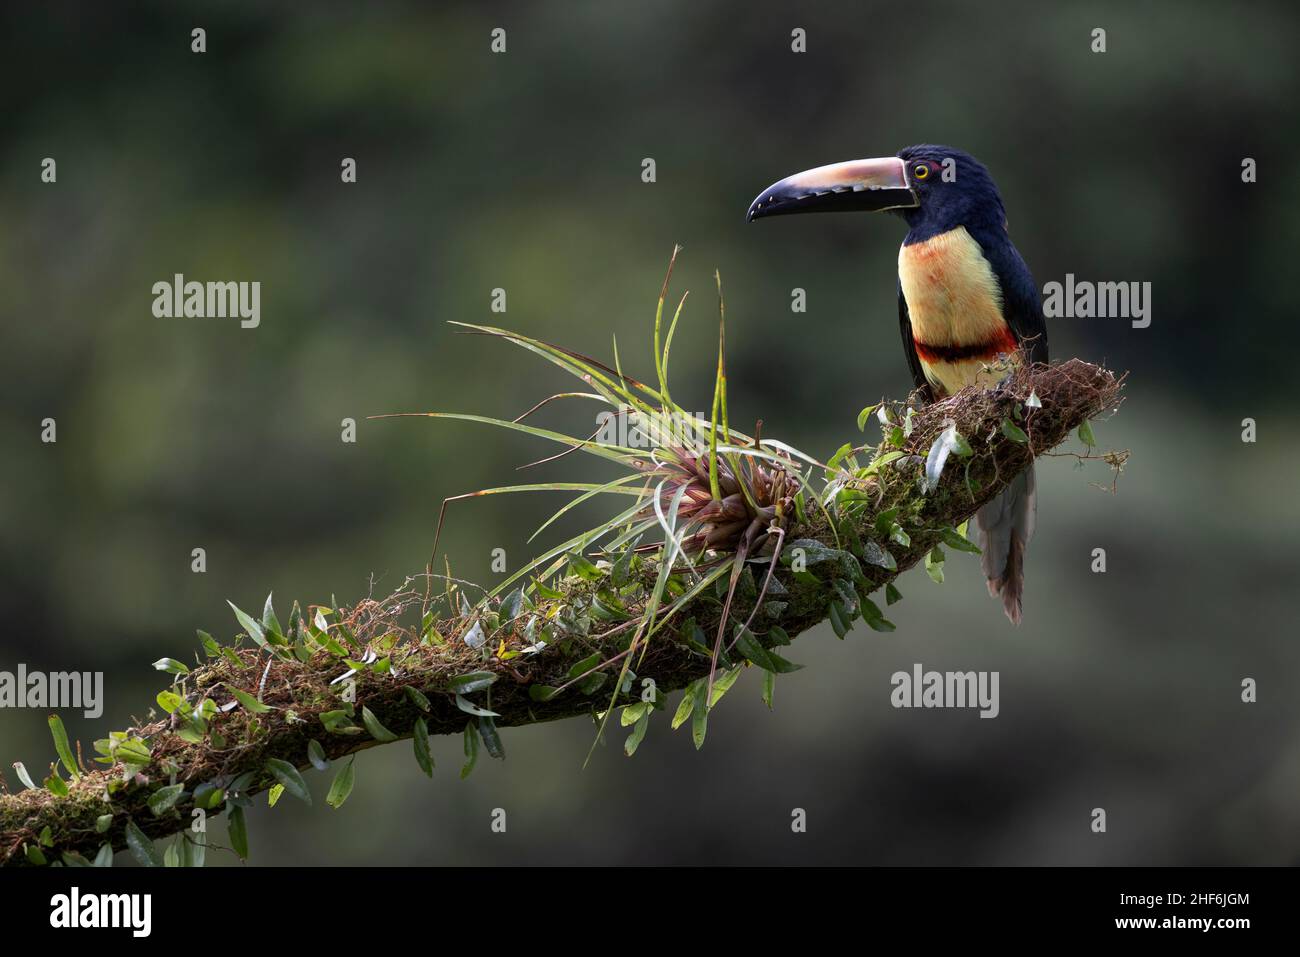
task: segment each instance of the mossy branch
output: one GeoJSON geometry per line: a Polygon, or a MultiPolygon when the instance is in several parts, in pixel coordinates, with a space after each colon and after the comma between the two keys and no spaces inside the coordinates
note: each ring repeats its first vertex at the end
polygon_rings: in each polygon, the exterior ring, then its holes
{"type": "MultiPolygon", "coordinates": [[[[349,659],[361,659],[353,677],[356,720],[325,725],[343,706],[338,678],[348,671],[339,654],[310,643],[296,655],[281,643],[226,650],[178,678],[170,691],[185,703],[169,716],[128,732],[148,747],[147,763],[80,772],[62,795],[41,787],[0,795],[0,862],[9,865],[93,857],[106,843],[116,850],[128,846],[128,822],[152,839],[187,829],[196,805],[216,814],[284,781],[285,767],[310,768],[309,747],[334,761],[388,740],[411,737],[421,718],[429,734],[482,734],[491,751],[499,745],[495,729],[605,711],[611,705],[637,704],[644,678],[651,678],[661,696],[709,675],[710,656],[701,652],[697,629],[709,636],[717,629],[723,603],[710,587],[684,606],[633,655],[637,684],[612,700],[613,681],[593,690],[595,670],[572,680],[575,665],[597,660],[603,672],[617,675],[637,619],[595,621],[586,633],[525,654],[517,616],[499,615],[478,650],[462,641],[478,617],[452,614],[432,622],[442,641],[396,640],[384,621],[411,609],[410,597],[359,605],[348,621],[368,625],[349,633],[349,659]],[[205,718],[202,735],[183,735],[187,712],[210,698],[218,710],[205,718]],[[476,719],[463,708],[472,692],[474,708],[495,712],[493,719],[476,719]],[[537,688],[564,688],[548,699],[537,688]],[[465,688],[464,675],[484,674],[465,688]]],[[[839,618],[867,617],[865,597],[925,558],[1034,459],[1066,441],[1071,431],[1117,404],[1123,381],[1103,368],[1074,359],[1061,364],[1020,369],[996,391],[971,390],[915,411],[896,451],[869,479],[856,484],[862,503],[850,526],[836,526],[814,507],[788,529],[772,587],[750,633],[766,649],[825,620],[837,601],[839,618]],[[923,489],[926,454],[951,424],[967,440],[970,454],[955,453],[934,487],[923,489]],[[789,562],[796,546],[812,574],[796,574],[789,562]],[[895,514],[904,534],[891,534],[895,514]],[[876,518],[892,516],[883,530],[876,518]]],[[[596,575],[563,577],[557,597],[535,597],[527,616],[544,619],[587,606],[612,572],[604,565],[596,575]]],[[[730,620],[744,623],[758,598],[753,589],[737,593],[730,620]]],[[[658,557],[642,559],[632,575],[648,585],[656,580],[658,557]]],[[[724,665],[739,666],[745,659],[734,649],[724,665]]],[[[755,564],[760,579],[768,566],[755,564]]]]}

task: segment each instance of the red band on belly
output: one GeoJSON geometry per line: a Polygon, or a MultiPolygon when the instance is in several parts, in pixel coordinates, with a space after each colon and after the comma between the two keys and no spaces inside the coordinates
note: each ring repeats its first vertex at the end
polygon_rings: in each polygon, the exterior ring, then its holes
{"type": "Polygon", "coordinates": [[[1017,341],[1009,328],[1004,328],[1003,333],[992,340],[974,344],[952,345],[928,344],[915,339],[913,341],[919,358],[926,363],[946,362],[950,363],[974,359],[993,359],[1000,353],[1012,354],[1018,350],[1017,341]]]}

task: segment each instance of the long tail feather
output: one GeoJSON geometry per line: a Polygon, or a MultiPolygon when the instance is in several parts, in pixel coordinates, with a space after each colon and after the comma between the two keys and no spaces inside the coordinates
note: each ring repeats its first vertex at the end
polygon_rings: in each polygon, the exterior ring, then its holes
{"type": "Polygon", "coordinates": [[[1022,618],[1025,552],[1034,531],[1036,516],[1036,483],[1032,465],[996,497],[977,512],[975,520],[978,542],[982,550],[982,566],[991,596],[1001,598],[1006,615],[1011,622],[1018,625],[1022,618]]]}

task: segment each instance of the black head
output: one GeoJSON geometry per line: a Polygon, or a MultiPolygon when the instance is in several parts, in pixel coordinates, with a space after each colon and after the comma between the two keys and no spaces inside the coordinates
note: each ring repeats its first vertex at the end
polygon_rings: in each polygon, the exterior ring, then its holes
{"type": "Polygon", "coordinates": [[[922,239],[959,227],[1000,226],[1005,223],[1005,211],[997,187],[985,166],[968,153],[949,147],[934,145],[917,145],[901,150],[897,156],[905,163],[909,185],[918,198],[918,206],[900,210],[916,238],[922,239]]]}

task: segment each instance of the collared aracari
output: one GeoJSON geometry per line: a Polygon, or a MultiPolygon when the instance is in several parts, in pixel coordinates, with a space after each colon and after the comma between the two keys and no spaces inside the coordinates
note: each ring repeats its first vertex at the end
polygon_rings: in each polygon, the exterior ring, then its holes
{"type": "MultiPolygon", "coordinates": [[[[916,385],[926,399],[943,398],[971,384],[994,388],[1023,350],[1032,362],[1047,362],[1048,345],[1039,292],[1031,273],[1009,237],[1002,199],[986,167],[963,151],[935,145],[918,145],[901,150],[897,156],[836,163],[789,176],[764,190],[751,204],[747,219],[817,211],[894,211],[902,216],[909,228],[899,253],[897,297],[904,351],[916,385]]],[[[1000,596],[1008,618],[1017,625],[1021,619],[1024,554],[1035,525],[1035,480],[1032,466],[976,513],[975,524],[990,595],[1000,596]]]]}

